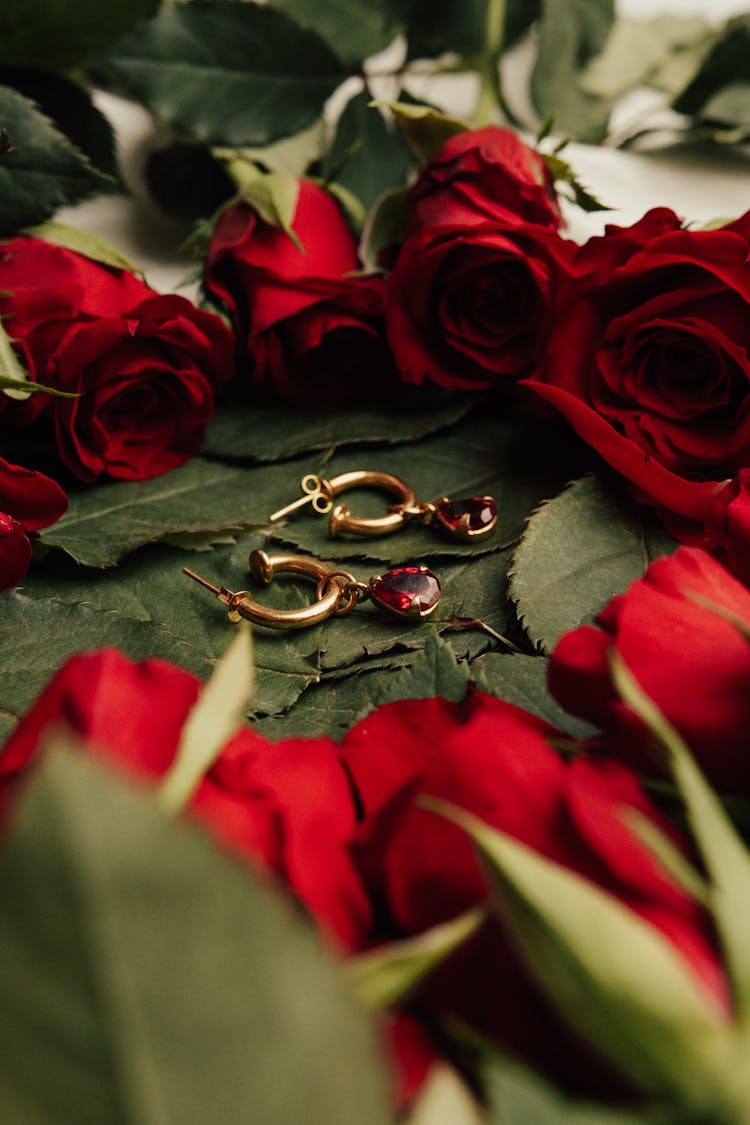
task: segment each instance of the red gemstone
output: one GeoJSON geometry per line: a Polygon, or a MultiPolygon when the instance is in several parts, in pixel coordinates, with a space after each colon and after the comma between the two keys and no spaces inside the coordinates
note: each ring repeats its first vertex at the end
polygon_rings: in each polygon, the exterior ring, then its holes
{"type": "Polygon", "coordinates": [[[439,521],[449,530],[469,536],[476,536],[482,533],[489,533],[494,527],[497,520],[497,508],[494,500],[490,497],[474,497],[466,499],[454,500],[442,499],[436,502],[435,508],[439,521]]]}
{"type": "Polygon", "coordinates": [[[436,576],[425,567],[419,566],[395,568],[378,579],[372,586],[371,593],[373,600],[379,605],[398,615],[425,617],[433,611],[440,599],[440,583],[436,576]]]}

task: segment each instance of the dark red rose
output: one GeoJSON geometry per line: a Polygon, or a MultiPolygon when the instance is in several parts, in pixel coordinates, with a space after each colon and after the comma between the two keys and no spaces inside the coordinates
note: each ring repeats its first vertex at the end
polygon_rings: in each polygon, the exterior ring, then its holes
{"type": "Polygon", "coordinates": [[[253,384],[273,389],[293,405],[306,408],[327,408],[355,398],[373,397],[392,382],[392,365],[383,334],[383,279],[348,276],[360,269],[355,239],[335,201],[323,188],[302,179],[292,226],[302,248],[298,248],[287,233],[263,221],[256,211],[242,202],[226,207],[215,228],[206,262],[204,281],[207,291],[225,304],[249,358],[253,384]]]}
{"type": "Polygon", "coordinates": [[[452,212],[449,199],[442,212],[442,226],[424,226],[405,241],[387,283],[387,334],[398,367],[406,381],[417,383],[429,379],[451,390],[472,390],[515,381],[531,374],[543,356],[556,318],[554,307],[558,291],[567,278],[575,246],[549,228],[524,222],[509,225],[500,219],[476,219],[469,225],[463,206],[452,212]]]}
{"type": "Polygon", "coordinates": [[[614,598],[596,618],[596,625],[584,625],[564,635],[552,653],[549,666],[549,688],[565,708],[602,728],[605,750],[650,773],[659,772],[659,762],[650,751],[650,740],[639,719],[619,698],[611,680],[608,654],[614,647],[643,688],[685,740],[709,778],[718,788],[750,795],[750,757],[747,750],[750,725],[750,643],[736,627],[695,599],[703,598],[728,611],[750,627],[750,591],[701,548],[682,547],[672,557],[660,558],[650,565],[644,577],[632,583],[625,593],[614,598]]]}
{"type": "Polygon", "coordinates": [[[9,294],[0,299],[0,311],[34,381],[81,396],[70,400],[41,394],[7,409],[17,423],[31,422],[44,412],[52,420],[60,457],[80,480],[91,481],[102,475],[134,481],[154,476],[185,462],[199,450],[207,422],[213,414],[213,393],[232,373],[233,339],[218,317],[198,309],[182,297],[157,295],[135,276],[34,238],[19,238],[5,247],[0,262],[0,288],[9,294]]]}
{"type": "MultiPolygon", "coordinates": [[[[355,809],[349,784],[338,759],[336,745],[330,740],[289,741],[275,745],[244,727],[226,746],[191,800],[190,811],[230,848],[286,882],[340,947],[352,948],[360,943],[369,923],[369,905],[347,850],[355,832],[355,809]]],[[[59,725],[73,732],[91,752],[143,779],[156,780],[163,776],[173,760],[184,721],[199,693],[201,681],[187,672],[158,659],[134,664],[113,648],[72,657],[55,676],[13,732],[0,756],[0,802],[7,799],[34,759],[45,734],[59,725]]]]}
{"type": "MultiPolygon", "coordinates": [[[[468,837],[449,821],[419,806],[422,795],[444,798],[604,888],[639,916],[662,932],[683,956],[721,1011],[728,1007],[726,980],[709,938],[706,916],[695,902],[665,876],[648,850],[627,827],[622,812],[633,807],[675,838],[628,768],[611,760],[590,760],[582,756],[565,763],[548,744],[559,732],[520,709],[478,692],[461,705],[439,700],[404,701],[381,707],[347,733],[340,748],[363,809],[358,856],[361,871],[379,906],[380,929],[374,939],[420,932],[484,900],[489,892],[484,872],[468,837]]],[[[546,1069],[567,1085],[590,1088],[605,1078],[531,980],[507,934],[492,921],[429,976],[414,998],[419,1008],[440,1016],[456,1017],[546,1069]]]]}
{"type": "Polygon", "coordinates": [[[640,495],[672,515],[699,525],[706,519],[722,479],[750,465],[750,273],[746,267],[750,250],[750,213],[722,230],[684,230],[674,212],[657,208],[630,228],[608,227],[605,236],[591,239],[577,254],[573,279],[562,296],[545,364],[528,383],[569,420],[578,433],[635,486],[640,495]]]}
{"type": "Polygon", "coordinates": [[[0,590],[13,587],[24,577],[31,559],[30,533],[54,523],[67,509],[68,502],[65,493],[55,482],[43,474],[11,464],[0,458],[0,590]]]}
{"type": "Polygon", "coordinates": [[[495,126],[488,127],[459,133],[448,139],[422,170],[408,194],[407,229],[408,235],[427,226],[440,226],[447,222],[452,225],[470,225],[490,219],[508,223],[517,220],[556,228],[562,222],[552,177],[543,158],[521,140],[514,131],[495,126]]]}

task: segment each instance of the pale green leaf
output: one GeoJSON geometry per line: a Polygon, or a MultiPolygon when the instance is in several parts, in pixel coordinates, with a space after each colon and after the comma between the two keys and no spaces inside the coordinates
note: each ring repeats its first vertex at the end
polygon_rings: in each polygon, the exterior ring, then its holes
{"type": "Polygon", "coordinates": [[[485,1125],[486,1117],[482,1107],[466,1081],[455,1068],[445,1063],[439,1062],[432,1066],[404,1125],[485,1125]]]}
{"type": "Polygon", "coordinates": [[[254,693],[254,672],[252,638],[249,624],[241,622],[224,656],[214,670],[185,721],[174,760],[160,787],[159,798],[162,806],[168,813],[176,813],[185,807],[225,744],[243,723],[245,713],[254,693]]]}
{"type": "Polygon", "coordinates": [[[601,52],[593,56],[581,74],[579,80],[582,89],[595,96],[609,99],[619,97],[635,86],[650,82],[651,76],[668,66],[675,56],[706,42],[708,36],[713,34],[711,25],[704,20],[693,16],[673,15],[642,19],[622,17],[616,20],[601,52]]]}
{"type": "Polygon", "coordinates": [[[26,229],[23,233],[72,250],[93,260],[120,270],[128,271],[142,276],[141,271],[126,255],[103,239],[87,231],[50,220],[26,229]]]}
{"type": "Polygon", "coordinates": [[[264,173],[254,164],[239,158],[233,158],[226,163],[226,171],[237,186],[239,198],[253,208],[265,222],[284,231],[292,240],[300,253],[304,253],[302,245],[292,226],[297,204],[299,189],[299,179],[290,173],[277,171],[264,173]]]}
{"type": "Polygon", "coordinates": [[[750,1027],[750,854],[725,812],[720,802],[709,786],[681,737],[642,690],[617,651],[613,650],[611,656],[612,675],[617,689],[624,700],[646,725],[668,755],[668,764],[685,802],[689,821],[710,879],[709,904],[720,938],[731,977],[737,1014],[747,1034],[750,1027]]]}
{"type": "Polygon", "coordinates": [[[373,1032],[341,972],[298,910],[211,843],[205,833],[165,817],[148,795],[103,772],[77,754],[55,751],[33,779],[0,862],[0,891],[5,907],[0,918],[0,1102],[5,1120],[29,1125],[143,1125],[248,1124],[351,1125],[353,1105],[359,1125],[386,1125],[390,1120],[383,1066],[376,1052],[373,1032]],[[336,1081],[331,1081],[332,1058],[336,1059],[336,1081]]]}
{"type": "Polygon", "coordinates": [[[630,830],[644,844],[671,879],[688,895],[704,905],[708,905],[710,898],[710,887],[707,881],[672,840],[645,814],[634,808],[624,809],[622,818],[630,830]]]}
{"type": "Polygon", "coordinates": [[[387,944],[357,956],[348,963],[347,970],[353,981],[356,993],[368,1008],[385,1009],[402,1000],[436,967],[477,931],[486,918],[486,910],[478,906],[448,921],[435,926],[415,936],[387,944]]]}
{"type": "Polygon", "coordinates": [[[494,908],[503,924],[509,928],[530,971],[571,1026],[647,1095],[667,1098],[699,1119],[730,1122],[738,1108],[743,1082],[737,1075],[737,1046],[724,1013],[694,975],[685,960],[661,932],[586,879],[451,805],[433,800],[428,805],[468,831],[488,864],[494,908]]]}
{"type": "Polygon", "coordinates": [[[316,120],[298,134],[278,140],[262,147],[243,146],[230,149],[217,147],[211,151],[217,159],[226,160],[236,158],[262,165],[272,171],[283,172],[300,177],[304,174],[311,164],[321,157],[325,141],[325,123],[322,118],[316,120]]]}
{"type": "Polygon", "coordinates": [[[386,103],[394,115],[402,134],[420,162],[424,163],[430,160],[449,138],[459,133],[468,131],[469,127],[465,122],[450,117],[430,106],[414,104],[403,101],[386,103]]]}

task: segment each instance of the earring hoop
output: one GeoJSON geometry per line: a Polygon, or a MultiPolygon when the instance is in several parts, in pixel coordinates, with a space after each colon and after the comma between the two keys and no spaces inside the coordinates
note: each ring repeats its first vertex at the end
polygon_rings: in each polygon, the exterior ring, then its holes
{"type": "Polygon", "coordinates": [[[288,572],[298,574],[316,583],[316,600],[299,609],[281,610],[259,604],[246,589],[234,592],[225,587],[218,587],[185,567],[183,572],[211,591],[227,607],[229,620],[237,622],[243,617],[257,624],[276,629],[295,629],[314,625],[332,616],[346,614],[360,602],[367,599],[396,616],[417,619],[425,618],[433,612],[440,599],[440,582],[425,566],[409,566],[396,568],[383,575],[372,576],[366,583],[360,582],[350,573],[308,556],[280,554],[272,556],[261,550],[251,552],[249,563],[251,574],[265,585],[269,584],[277,573],[288,572]]]}
{"type": "Polygon", "coordinates": [[[317,514],[329,514],[329,532],[334,537],[371,537],[390,534],[413,520],[428,526],[434,524],[453,537],[465,541],[482,541],[494,532],[497,521],[497,509],[493,497],[484,496],[455,501],[443,496],[436,503],[420,502],[411,486],[393,474],[374,470],[352,470],[327,479],[310,473],[301,480],[303,496],[273,513],[268,522],[275,522],[304,505],[310,504],[317,514]],[[349,489],[372,487],[384,492],[394,500],[385,515],[377,517],[356,517],[345,503],[334,504],[335,497],[349,489]]]}

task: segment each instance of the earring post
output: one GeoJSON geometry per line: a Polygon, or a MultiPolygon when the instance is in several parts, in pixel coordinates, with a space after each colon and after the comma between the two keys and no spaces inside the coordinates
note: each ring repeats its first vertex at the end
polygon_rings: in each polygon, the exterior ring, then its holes
{"type": "Polygon", "coordinates": [[[269,516],[269,522],[274,522],[295,510],[307,504],[312,503],[317,493],[308,493],[286,506],[280,509],[269,516]]]}
{"type": "Polygon", "coordinates": [[[183,567],[183,573],[184,573],[209,590],[218,596],[221,594],[221,590],[191,570],[183,567]]]}

